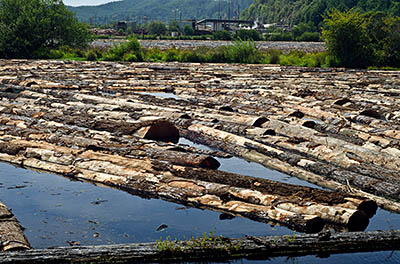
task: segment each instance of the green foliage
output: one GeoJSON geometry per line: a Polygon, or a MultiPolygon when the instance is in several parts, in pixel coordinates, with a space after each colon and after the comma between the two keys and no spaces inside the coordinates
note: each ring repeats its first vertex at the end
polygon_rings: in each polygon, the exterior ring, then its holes
{"type": "Polygon", "coordinates": [[[128,42],[120,44],[121,45],[114,46],[108,50],[109,51],[105,54],[103,59],[107,61],[131,61],[129,62],[138,61],[142,61],[144,60],[144,56],[142,48],[139,42],[135,37],[131,37],[128,42]]]}
{"type": "MultiPolygon", "coordinates": [[[[241,17],[243,19],[259,19],[261,23],[275,23],[279,22],[288,26],[300,25],[300,23],[310,24],[316,27],[316,31],[322,26],[323,17],[327,15],[331,9],[335,8],[341,11],[345,11],[353,8],[363,13],[366,12],[372,12],[383,11],[393,15],[400,16],[400,5],[398,0],[278,0],[254,0],[250,6],[242,12],[241,17]]],[[[315,30],[306,30],[312,32],[315,30]]],[[[297,37],[303,33],[294,36],[297,37]]]]}
{"type": "Polygon", "coordinates": [[[304,42],[313,41],[315,42],[320,41],[320,34],[317,32],[304,32],[303,34],[297,37],[296,36],[296,41],[302,41],[304,42]]]}
{"type": "Polygon", "coordinates": [[[5,58],[26,58],[43,57],[46,50],[55,49],[63,45],[68,45],[74,47],[81,47],[86,45],[90,39],[87,26],[76,19],[72,12],[67,10],[62,1],[58,0],[0,0],[0,57],[5,58]]]}
{"type": "Polygon", "coordinates": [[[260,33],[256,30],[251,30],[239,29],[235,34],[235,39],[239,39],[247,41],[247,40],[258,41],[262,40],[262,37],[260,33]]]}
{"type": "Polygon", "coordinates": [[[147,25],[147,29],[149,33],[150,34],[159,36],[161,35],[165,35],[167,31],[167,27],[166,26],[163,22],[159,21],[152,21],[147,25]]]}
{"type": "Polygon", "coordinates": [[[179,32],[181,31],[180,26],[178,22],[179,21],[173,20],[168,24],[168,30],[171,32],[179,32]]]}
{"type": "Polygon", "coordinates": [[[385,66],[396,67],[400,66],[400,17],[393,16],[380,12],[371,12],[364,14],[359,13],[358,11],[352,10],[341,12],[337,10],[333,10],[324,20],[327,26],[323,31],[323,35],[330,55],[333,56],[329,60],[341,66],[350,67],[385,66]]]}
{"type": "Polygon", "coordinates": [[[266,36],[266,40],[271,41],[293,41],[294,39],[293,33],[284,31],[276,31],[271,33],[266,36]]]}
{"type": "Polygon", "coordinates": [[[220,30],[222,31],[217,31],[213,33],[213,39],[216,40],[223,40],[227,41],[232,40],[232,36],[230,32],[225,30],[220,30]]]}
{"type": "Polygon", "coordinates": [[[260,63],[263,59],[262,53],[258,50],[254,41],[247,41],[247,42],[240,40],[236,40],[234,44],[227,47],[227,55],[229,62],[242,63],[252,63],[250,64],[260,63]]]}
{"type": "Polygon", "coordinates": [[[154,62],[162,62],[163,60],[163,52],[158,48],[152,48],[145,51],[145,57],[147,61],[154,62]]]}
{"type": "Polygon", "coordinates": [[[183,29],[183,34],[186,36],[190,36],[194,35],[194,31],[195,32],[192,26],[187,24],[186,24],[183,29]]]}
{"type": "Polygon", "coordinates": [[[365,26],[366,22],[365,17],[355,10],[351,10],[344,12],[334,9],[328,15],[324,20],[327,27],[322,33],[325,40],[328,52],[338,60],[340,65],[347,67],[365,67],[371,64],[371,54],[373,54],[373,50],[369,40],[365,26]]]}
{"type": "Polygon", "coordinates": [[[180,61],[180,51],[178,49],[174,48],[171,48],[167,50],[164,57],[164,60],[168,62],[179,61],[180,61]]]}
{"type": "Polygon", "coordinates": [[[209,232],[209,234],[204,233],[199,237],[193,237],[188,240],[180,241],[175,240],[177,239],[172,240],[170,236],[163,240],[161,239],[156,241],[157,248],[161,254],[169,254],[167,255],[178,253],[183,251],[192,250],[197,248],[204,249],[210,249],[222,252],[226,254],[231,254],[239,250],[242,244],[239,242],[233,242],[229,240],[224,240],[223,236],[215,236],[215,229],[214,232],[209,232]]]}

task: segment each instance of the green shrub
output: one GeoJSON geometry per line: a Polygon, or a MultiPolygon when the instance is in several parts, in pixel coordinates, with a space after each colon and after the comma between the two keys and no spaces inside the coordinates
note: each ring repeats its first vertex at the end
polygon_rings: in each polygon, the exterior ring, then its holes
{"type": "Polygon", "coordinates": [[[266,36],[266,40],[273,41],[293,41],[294,39],[294,37],[292,33],[290,32],[273,32],[275,33],[270,33],[270,34],[266,36]]]}
{"type": "Polygon", "coordinates": [[[282,53],[281,51],[277,50],[270,50],[269,52],[268,50],[267,56],[266,54],[267,58],[266,63],[275,64],[280,64],[280,56],[282,53]]]}
{"type": "Polygon", "coordinates": [[[159,62],[163,61],[163,55],[162,51],[158,48],[153,48],[146,50],[145,55],[147,61],[154,62],[159,62]]]}
{"type": "Polygon", "coordinates": [[[180,53],[178,49],[175,48],[172,48],[168,49],[165,53],[164,60],[168,62],[179,61],[180,61],[180,53]]]}
{"type": "Polygon", "coordinates": [[[260,33],[256,30],[251,30],[239,29],[235,34],[235,39],[239,39],[247,41],[249,40],[258,41],[262,40],[262,37],[260,33]]]}
{"type": "Polygon", "coordinates": [[[134,62],[135,61],[142,61],[144,60],[144,56],[142,48],[138,40],[134,37],[130,37],[128,42],[118,45],[114,46],[108,50],[108,52],[104,55],[103,59],[107,61],[125,61],[129,56],[129,61],[131,61],[135,58],[134,62]]]}
{"type": "Polygon", "coordinates": [[[261,52],[259,52],[256,46],[254,41],[247,41],[247,42],[240,40],[236,40],[234,44],[227,47],[226,54],[229,61],[229,62],[242,63],[260,63],[263,59],[261,52]]]}
{"type": "Polygon", "coordinates": [[[225,30],[221,30],[223,31],[217,31],[213,33],[212,38],[215,40],[223,40],[227,41],[232,40],[232,35],[230,34],[231,33],[225,30]]]}
{"type": "Polygon", "coordinates": [[[366,24],[366,18],[357,11],[351,10],[345,12],[341,12],[335,9],[334,9],[325,17],[324,21],[327,27],[322,32],[328,51],[337,61],[341,65],[345,67],[359,67],[364,68],[371,64],[373,59],[373,47],[370,42],[365,26],[366,24]]]}
{"type": "Polygon", "coordinates": [[[57,49],[63,45],[68,45],[74,47],[86,47],[91,38],[87,25],[78,21],[74,14],[66,8],[62,1],[56,0],[0,0],[0,58],[32,58],[36,56],[53,56],[45,52],[53,49],[57,49]]]}
{"type": "Polygon", "coordinates": [[[97,59],[97,55],[95,51],[91,50],[87,53],[86,59],[87,58],[88,61],[96,61],[97,59]]]}
{"type": "Polygon", "coordinates": [[[317,32],[304,32],[302,35],[296,38],[297,41],[320,41],[320,34],[317,32]]]}

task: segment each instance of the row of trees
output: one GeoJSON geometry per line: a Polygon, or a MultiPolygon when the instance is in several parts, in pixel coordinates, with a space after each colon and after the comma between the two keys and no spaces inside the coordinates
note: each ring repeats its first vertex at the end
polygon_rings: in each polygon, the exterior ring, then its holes
{"type": "MultiPolygon", "coordinates": [[[[84,48],[91,39],[87,25],[80,23],[72,13],[68,11],[61,0],[0,0],[0,58],[35,58],[46,57],[50,51],[66,45],[75,48],[84,48]]],[[[343,12],[335,9],[324,17],[324,26],[322,34],[333,62],[338,66],[352,67],[385,66],[400,67],[400,17],[383,12],[376,12],[362,13],[353,9],[343,12]]],[[[224,39],[260,40],[261,36],[256,31],[240,30],[234,35],[223,31],[215,34],[214,39],[224,39]]],[[[167,28],[162,22],[153,22],[148,25],[150,32],[156,35],[164,34],[167,28]]],[[[312,25],[300,24],[292,30],[292,35],[303,36],[312,25]]],[[[169,31],[180,31],[179,24],[175,20],[168,25],[169,31]]],[[[185,34],[192,34],[192,27],[188,25],[183,30],[185,34]]],[[[136,57],[131,60],[141,59],[136,57]]]]}
{"type": "Polygon", "coordinates": [[[338,65],[348,67],[387,66],[400,67],[400,17],[389,15],[383,12],[371,12],[363,14],[353,9],[343,12],[334,9],[325,17],[324,22],[326,26],[322,33],[329,52],[335,59],[338,65]]]}
{"type": "Polygon", "coordinates": [[[311,22],[312,23],[319,28],[323,25],[323,17],[328,14],[329,10],[335,8],[343,12],[353,8],[360,12],[373,12],[382,11],[392,15],[400,15],[400,2],[397,0],[254,0],[250,7],[245,10],[241,13],[241,18],[246,19],[259,19],[261,23],[272,23],[279,22],[291,26],[298,24],[302,22],[307,23],[311,22]]]}

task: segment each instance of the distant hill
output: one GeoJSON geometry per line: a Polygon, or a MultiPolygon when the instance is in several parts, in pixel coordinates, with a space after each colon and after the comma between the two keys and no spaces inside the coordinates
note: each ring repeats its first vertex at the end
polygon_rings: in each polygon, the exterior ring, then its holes
{"type": "Polygon", "coordinates": [[[332,8],[336,8],[342,11],[349,8],[356,8],[362,12],[373,11],[386,11],[395,15],[400,15],[400,4],[399,0],[254,0],[253,4],[241,13],[241,18],[246,19],[251,19],[255,20],[258,18],[261,23],[275,23],[280,22],[287,25],[295,25],[301,22],[311,22],[315,25],[319,25],[323,19],[322,15],[332,8]]]}
{"type": "Polygon", "coordinates": [[[196,19],[207,18],[218,18],[218,13],[223,18],[239,16],[241,11],[250,6],[253,0],[122,0],[124,1],[114,2],[98,6],[67,7],[74,12],[81,21],[101,23],[122,20],[136,21],[142,23],[144,15],[147,21],[154,20],[159,20],[164,22],[168,22],[176,18],[178,21],[182,16],[182,20],[196,18],[196,19]]]}

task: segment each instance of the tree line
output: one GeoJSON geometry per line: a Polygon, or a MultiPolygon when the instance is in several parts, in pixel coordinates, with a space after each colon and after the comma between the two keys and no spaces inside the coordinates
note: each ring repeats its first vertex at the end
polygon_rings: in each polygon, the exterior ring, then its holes
{"type": "MultiPolygon", "coordinates": [[[[400,68],[400,17],[393,15],[389,12],[378,11],[362,13],[357,9],[351,9],[344,11],[333,9],[323,16],[322,36],[326,44],[327,52],[319,54],[305,54],[301,52],[293,52],[286,55],[279,51],[260,52],[253,41],[264,39],[256,30],[239,30],[233,35],[228,32],[221,31],[212,36],[216,39],[232,39],[237,41],[232,45],[213,50],[204,48],[192,51],[181,51],[174,49],[163,51],[155,49],[143,50],[138,41],[133,38],[128,43],[113,47],[107,51],[101,51],[87,47],[92,38],[89,32],[87,24],[79,22],[75,15],[67,9],[61,0],[0,0],[0,58],[42,58],[65,59],[109,60],[122,61],[168,61],[175,60],[185,62],[267,63],[280,63],[284,65],[317,66],[337,66],[366,68],[370,66],[381,67],[393,67],[400,68]]],[[[292,35],[302,36],[314,25],[301,23],[292,29],[292,35]]],[[[162,34],[167,27],[161,22],[149,23],[149,31],[153,25],[155,34],[162,34]]],[[[179,30],[179,24],[175,21],[168,25],[169,30],[179,30]]],[[[185,34],[191,34],[192,30],[189,25],[183,29],[185,34]]]]}

